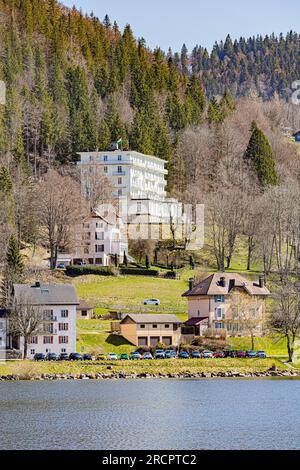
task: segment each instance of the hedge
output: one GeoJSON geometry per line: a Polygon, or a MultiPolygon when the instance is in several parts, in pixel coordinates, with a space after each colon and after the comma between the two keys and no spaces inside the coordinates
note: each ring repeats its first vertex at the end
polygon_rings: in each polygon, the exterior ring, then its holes
{"type": "Polygon", "coordinates": [[[66,271],[67,275],[74,276],[86,275],[90,274],[106,276],[113,276],[117,274],[116,269],[117,268],[110,267],[98,266],[94,266],[90,265],[92,266],[68,266],[66,267],[66,271]]]}
{"type": "Polygon", "coordinates": [[[158,277],[159,273],[158,271],[147,269],[136,268],[132,268],[126,267],[128,268],[121,267],[120,269],[120,273],[124,275],[136,275],[147,276],[158,277]]]}

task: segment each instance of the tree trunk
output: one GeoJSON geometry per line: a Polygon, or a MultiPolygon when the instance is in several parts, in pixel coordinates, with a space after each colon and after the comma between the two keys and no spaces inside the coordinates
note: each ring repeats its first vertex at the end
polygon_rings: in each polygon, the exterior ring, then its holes
{"type": "Polygon", "coordinates": [[[255,349],[255,339],[253,334],[251,334],[251,348],[253,352],[255,349]]]}
{"type": "Polygon", "coordinates": [[[27,354],[28,344],[27,339],[28,338],[24,337],[24,341],[23,354],[23,359],[26,359],[27,358],[27,354]]]}
{"type": "Polygon", "coordinates": [[[247,271],[250,271],[251,269],[252,258],[253,246],[253,237],[249,236],[248,239],[248,248],[247,265],[247,271]]]}
{"type": "Polygon", "coordinates": [[[293,339],[291,343],[291,340],[289,336],[287,336],[287,346],[289,359],[288,362],[291,363],[293,362],[294,354],[294,341],[293,339]]]}

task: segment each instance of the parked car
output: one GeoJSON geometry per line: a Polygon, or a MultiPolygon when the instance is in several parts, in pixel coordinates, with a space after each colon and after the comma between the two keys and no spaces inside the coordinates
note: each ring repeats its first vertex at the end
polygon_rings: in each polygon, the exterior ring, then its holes
{"type": "Polygon", "coordinates": [[[60,263],[57,265],[57,269],[65,269],[65,264],[64,263],[60,263]]]}
{"type": "Polygon", "coordinates": [[[201,353],[198,351],[193,351],[191,355],[192,358],[195,359],[200,359],[201,357],[201,353]]]}
{"type": "Polygon", "coordinates": [[[224,357],[227,358],[235,358],[236,356],[236,352],[230,349],[231,350],[225,350],[224,353],[224,357]]]}
{"type": "Polygon", "coordinates": [[[160,300],[158,299],[147,299],[149,300],[144,300],[144,305],[156,305],[156,306],[160,305],[160,300]]]}
{"type": "Polygon", "coordinates": [[[260,358],[267,358],[267,355],[265,351],[263,350],[261,350],[257,352],[257,357],[260,358]]]}
{"type": "Polygon", "coordinates": [[[49,361],[57,361],[57,354],[55,353],[48,353],[46,356],[46,360],[49,361]]]}
{"type": "Polygon", "coordinates": [[[239,358],[245,358],[247,357],[247,353],[244,351],[241,350],[236,352],[236,357],[239,358]]]}
{"type": "Polygon", "coordinates": [[[37,361],[45,361],[46,359],[46,358],[45,354],[41,353],[36,353],[34,356],[34,360],[37,361]]]}
{"type": "Polygon", "coordinates": [[[251,350],[249,351],[247,351],[246,354],[248,358],[255,358],[257,357],[257,353],[255,351],[251,350]]]}
{"type": "Polygon", "coordinates": [[[66,353],[62,353],[58,356],[58,360],[61,361],[68,361],[69,359],[69,355],[66,353]]]}
{"type": "Polygon", "coordinates": [[[172,350],[168,350],[166,351],[165,352],[165,358],[168,359],[175,359],[177,358],[177,354],[176,351],[172,350]]]}
{"type": "Polygon", "coordinates": [[[82,356],[78,353],[71,353],[69,356],[69,360],[72,361],[78,361],[82,360],[82,356]]]}
{"type": "Polygon", "coordinates": [[[86,361],[93,361],[93,358],[91,354],[84,354],[83,356],[83,360],[86,361]]]}
{"type": "Polygon", "coordinates": [[[149,352],[145,352],[143,356],[143,359],[146,360],[153,360],[153,355],[149,352]]]}
{"type": "Polygon", "coordinates": [[[155,359],[165,359],[165,351],[162,349],[157,349],[155,352],[155,359]]]}
{"type": "Polygon", "coordinates": [[[112,361],[117,360],[118,360],[118,355],[116,353],[112,352],[108,354],[107,359],[108,360],[112,361]]]}
{"type": "Polygon", "coordinates": [[[213,353],[210,351],[203,351],[202,356],[205,359],[212,359],[213,357],[213,353]]]}
{"type": "Polygon", "coordinates": [[[222,351],[218,351],[214,353],[213,356],[215,358],[225,358],[225,353],[222,351]]]}
{"type": "Polygon", "coordinates": [[[190,357],[189,353],[185,351],[181,351],[179,354],[179,359],[189,359],[190,357]]]}
{"type": "Polygon", "coordinates": [[[119,357],[120,360],[129,360],[129,355],[126,353],[121,353],[119,357]]]}
{"type": "Polygon", "coordinates": [[[98,353],[97,360],[106,360],[106,355],[101,353],[99,355],[98,353]]]}
{"type": "Polygon", "coordinates": [[[135,352],[133,352],[130,357],[131,360],[140,360],[142,359],[142,355],[137,351],[135,352]]]}

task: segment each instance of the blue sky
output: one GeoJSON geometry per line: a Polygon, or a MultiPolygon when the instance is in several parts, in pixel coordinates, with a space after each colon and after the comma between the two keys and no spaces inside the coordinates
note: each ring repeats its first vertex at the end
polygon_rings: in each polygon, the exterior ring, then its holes
{"type": "Polygon", "coordinates": [[[67,6],[81,7],[84,13],[92,12],[102,20],[107,12],[112,21],[116,20],[122,30],[127,23],[131,24],[135,37],[144,37],[148,46],[152,48],[159,46],[166,51],[170,45],[174,51],[180,50],[184,41],[190,51],[197,43],[211,49],[215,41],[221,41],[229,32],[233,39],[243,36],[247,37],[258,34],[285,33],[292,29],[300,33],[299,0],[183,0],[60,0],[67,6]]]}

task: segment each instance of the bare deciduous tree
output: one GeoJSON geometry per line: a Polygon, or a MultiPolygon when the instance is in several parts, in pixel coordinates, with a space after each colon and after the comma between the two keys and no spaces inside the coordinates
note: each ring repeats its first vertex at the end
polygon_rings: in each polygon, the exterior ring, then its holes
{"type": "Polygon", "coordinates": [[[295,346],[296,339],[300,337],[300,287],[299,283],[293,283],[288,278],[280,282],[280,285],[274,297],[274,305],[268,319],[268,326],[271,332],[273,332],[286,339],[286,341],[289,359],[289,362],[293,362],[294,358],[295,346]]]}
{"type": "Polygon", "coordinates": [[[255,334],[257,330],[262,324],[263,319],[263,315],[262,304],[256,296],[251,296],[245,293],[235,290],[230,294],[231,304],[232,320],[236,322],[240,326],[241,330],[248,333],[251,338],[251,349],[254,350],[255,348],[255,334]]]}
{"type": "Polygon", "coordinates": [[[44,314],[40,307],[34,306],[30,303],[29,299],[23,298],[25,299],[20,299],[14,304],[9,316],[8,324],[9,324],[9,333],[18,337],[22,338],[23,342],[23,354],[24,360],[27,356],[27,351],[29,342],[31,337],[38,335],[42,331],[42,327],[44,319],[44,314]]]}
{"type": "Polygon", "coordinates": [[[49,170],[44,179],[39,182],[36,189],[36,207],[40,228],[41,241],[46,243],[49,247],[50,253],[50,265],[51,269],[55,269],[56,267],[59,248],[66,248],[72,243],[72,235],[74,226],[80,221],[83,213],[86,213],[86,206],[81,194],[80,186],[74,179],[69,176],[62,176],[53,170],[49,170]]]}

